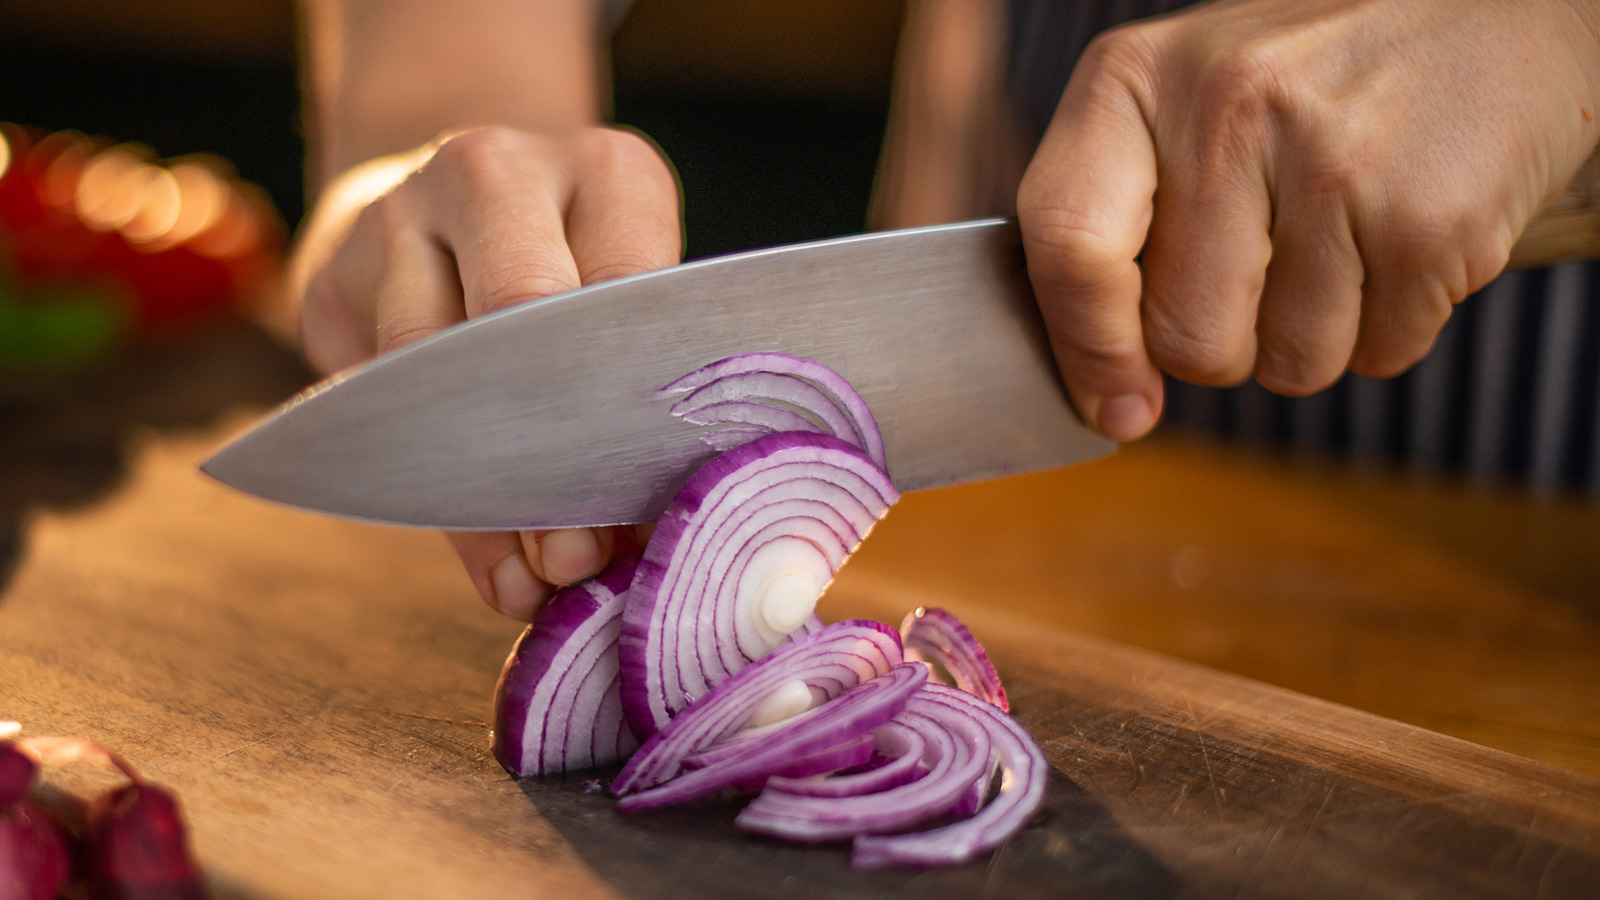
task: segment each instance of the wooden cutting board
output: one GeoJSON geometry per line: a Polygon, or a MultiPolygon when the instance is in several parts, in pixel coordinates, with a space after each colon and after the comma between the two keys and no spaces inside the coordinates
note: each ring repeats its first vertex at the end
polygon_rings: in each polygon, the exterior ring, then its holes
{"type": "Polygon", "coordinates": [[[1036,823],[991,857],[964,867],[928,872],[851,872],[844,848],[791,846],[743,835],[731,826],[731,804],[624,817],[581,776],[515,782],[487,754],[488,702],[497,671],[519,628],[482,608],[438,536],[317,518],[236,495],[195,475],[193,465],[219,434],[146,442],[123,488],[93,509],[32,523],[23,562],[0,598],[0,717],[21,720],[31,733],[75,733],[107,742],[182,796],[207,876],[218,897],[1031,897],[1035,896],[1600,897],[1600,781],[1255,682],[991,610],[974,596],[941,595],[936,584],[848,567],[825,604],[829,616],[864,615],[895,621],[914,605],[955,606],[988,644],[1014,699],[1016,716],[1037,736],[1053,762],[1048,804],[1036,823]]]}

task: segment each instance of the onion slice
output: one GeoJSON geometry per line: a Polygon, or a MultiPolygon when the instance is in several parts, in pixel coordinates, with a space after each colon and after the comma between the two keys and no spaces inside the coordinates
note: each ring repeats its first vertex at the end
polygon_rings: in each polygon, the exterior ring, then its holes
{"type": "MultiPolygon", "coordinates": [[[[910,696],[928,682],[925,666],[903,662],[880,676],[864,681],[828,702],[779,725],[761,740],[751,743],[746,751],[713,765],[686,772],[652,788],[623,796],[618,805],[623,812],[642,811],[676,805],[743,784],[753,784],[786,767],[791,761],[840,744],[884,724],[903,709],[910,696]]],[[[680,718],[691,717],[693,708],[680,718]]]]}
{"type": "Polygon", "coordinates": [[[849,771],[842,767],[839,772],[828,777],[795,778],[786,772],[777,773],[766,781],[767,788],[798,796],[819,797],[847,797],[889,790],[922,777],[925,773],[922,762],[927,753],[927,741],[918,731],[901,724],[898,718],[874,731],[875,764],[861,771],[849,771]]]}
{"type": "Polygon", "coordinates": [[[507,660],[496,687],[492,751],[504,767],[517,776],[551,773],[614,763],[628,756],[639,744],[622,717],[617,642],[628,587],[633,577],[636,559],[620,559],[595,578],[561,590],[542,607],[517,642],[507,660]]]}
{"type": "Polygon", "coordinates": [[[1009,712],[1009,703],[1002,683],[984,647],[956,616],[941,608],[919,608],[907,615],[900,629],[907,659],[930,664],[932,678],[941,683],[954,682],[953,686],[986,700],[1004,711],[1009,712]],[[949,677],[949,682],[942,678],[940,670],[949,677]]]}
{"type": "Polygon", "coordinates": [[[846,839],[857,835],[899,831],[952,809],[975,782],[988,773],[992,744],[986,726],[966,713],[919,693],[911,698],[894,721],[923,735],[927,747],[922,761],[930,767],[924,776],[890,789],[844,797],[822,797],[793,794],[771,784],[735,820],[741,828],[791,840],[813,842],[846,839]]]}
{"type": "Polygon", "coordinates": [[[999,793],[971,818],[924,832],[895,835],[861,835],[854,840],[852,863],[857,868],[952,865],[962,863],[1001,844],[1023,827],[1043,803],[1050,765],[1042,750],[1019,724],[991,704],[963,691],[934,683],[924,687],[922,695],[970,716],[988,731],[996,757],[1005,770],[999,793]]]}
{"type": "Polygon", "coordinates": [[[648,543],[629,592],[619,642],[623,709],[630,727],[641,739],[650,736],[700,697],[798,632],[814,630],[814,605],[842,563],[900,496],[882,470],[858,448],[828,435],[798,432],[771,434],[715,457],[690,478],[660,519],[648,543]]]}
{"type": "MultiPolygon", "coordinates": [[[[797,639],[740,671],[654,734],[627,763],[611,787],[619,795],[654,787],[680,774],[688,757],[738,733],[753,713],[771,693],[794,681],[803,681],[831,700],[860,684],[876,678],[904,663],[898,634],[881,623],[862,620],[846,620],[797,639]]],[[[818,745],[814,750],[839,743],[852,735],[842,735],[831,742],[818,745]]],[[[776,723],[765,728],[780,729],[787,723],[776,723]]]]}
{"type": "Polygon", "coordinates": [[[817,361],[776,352],[757,352],[726,358],[685,375],[660,390],[659,395],[689,394],[674,404],[672,414],[697,424],[730,426],[727,430],[709,432],[702,440],[721,450],[737,445],[725,435],[733,431],[741,437],[750,430],[773,432],[812,432],[830,434],[864,451],[883,471],[888,469],[881,433],[867,405],[851,384],[831,368],[817,361]]]}

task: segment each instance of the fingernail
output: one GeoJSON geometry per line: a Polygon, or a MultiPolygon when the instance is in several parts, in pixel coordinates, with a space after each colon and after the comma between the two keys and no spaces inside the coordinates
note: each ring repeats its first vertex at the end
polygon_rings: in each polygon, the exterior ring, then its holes
{"type": "Polygon", "coordinates": [[[555,530],[546,534],[539,540],[545,575],[551,582],[562,585],[571,584],[596,573],[599,568],[601,551],[598,539],[593,530],[588,528],[555,530]]]}
{"type": "Polygon", "coordinates": [[[544,600],[545,589],[533,575],[521,553],[513,553],[495,565],[490,572],[490,579],[495,596],[494,601],[496,608],[502,613],[514,618],[525,619],[530,617],[544,600]]]}
{"type": "Polygon", "coordinates": [[[1118,441],[1131,441],[1144,435],[1153,426],[1153,417],[1150,405],[1146,398],[1139,394],[1127,394],[1110,398],[1102,402],[1098,411],[1099,430],[1104,434],[1118,441]]]}

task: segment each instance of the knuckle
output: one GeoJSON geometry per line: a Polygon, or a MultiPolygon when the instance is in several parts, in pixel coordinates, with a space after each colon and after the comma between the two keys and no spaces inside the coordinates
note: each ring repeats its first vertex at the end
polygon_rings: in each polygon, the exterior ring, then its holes
{"type": "Polygon", "coordinates": [[[1208,385],[1222,385],[1238,383],[1250,375],[1253,357],[1244,341],[1219,321],[1195,317],[1176,317],[1152,310],[1150,304],[1146,304],[1144,323],[1146,343],[1151,359],[1162,370],[1182,379],[1208,385]]]}
{"type": "Polygon", "coordinates": [[[438,148],[421,170],[426,174],[446,172],[452,181],[459,181],[467,190],[484,193],[496,191],[508,176],[508,160],[526,155],[532,137],[506,126],[489,125],[475,127],[451,134],[440,139],[438,148]]]}
{"type": "Polygon", "coordinates": [[[1087,79],[1091,94],[1104,90],[1124,91],[1127,85],[1142,83],[1155,68],[1160,55],[1158,30],[1147,23],[1141,24],[1136,23],[1119,27],[1103,32],[1094,38],[1084,50],[1078,68],[1087,79]]]}
{"type": "Polygon", "coordinates": [[[1210,52],[1196,84],[1199,111],[1208,118],[1219,117],[1224,121],[1240,120],[1254,122],[1270,116],[1280,107],[1289,91],[1290,68],[1270,42],[1259,41],[1230,45],[1210,52]]]}
{"type": "Polygon", "coordinates": [[[441,317],[422,314],[401,314],[382,322],[377,325],[374,333],[377,352],[381,354],[396,350],[420,340],[454,323],[441,317]]]}
{"type": "Polygon", "coordinates": [[[639,254],[622,254],[614,253],[590,263],[583,275],[582,281],[587,284],[633,275],[661,267],[662,263],[639,254]]]}
{"type": "Polygon", "coordinates": [[[1263,343],[1258,352],[1254,373],[1257,382],[1273,393],[1293,397],[1304,396],[1315,393],[1333,384],[1343,372],[1346,361],[1329,356],[1318,356],[1300,348],[1287,347],[1276,344],[1263,343]]]}
{"type": "Polygon", "coordinates": [[[474,274],[469,306],[476,313],[481,314],[505,308],[532,299],[566,291],[578,286],[572,278],[567,265],[553,254],[544,254],[533,251],[524,251],[515,257],[482,266],[474,274]]]}
{"type": "Polygon", "coordinates": [[[1139,251],[1113,236],[1115,232],[1095,216],[1086,212],[1041,202],[1036,194],[1025,193],[1019,196],[1019,220],[1028,243],[1030,270],[1037,269],[1047,276],[1061,272],[1071,272],[1077,276],[1073,280],[1095,280],[1134,258],[1139,251]]]}

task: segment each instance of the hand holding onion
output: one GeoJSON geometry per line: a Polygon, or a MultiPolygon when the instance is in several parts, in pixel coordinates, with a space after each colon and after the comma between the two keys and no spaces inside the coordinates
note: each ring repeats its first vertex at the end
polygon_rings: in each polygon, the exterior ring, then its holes
{"type": "Polygon", "coordinates": [[[1086,421],[1109,436],[1129,441],[1153,427],[1164,402],[1160,371],[1203,384],[1228,385],[1251,376],[1280,394],[1304,394],[1325,387],[1346,370],[1379,377],[1398,374],[1425,354],[1454,305],[1497,275],[1525,224],[1570,179],[1600,138],[1600,6],[1589,0],[1462,4],[1448,0],[1242,0],[1210,4],[1114,30],[1096,40],[1080,61],[1020,189],[1018,206],[1031,274],[1069,392],[1086,421]]]}

